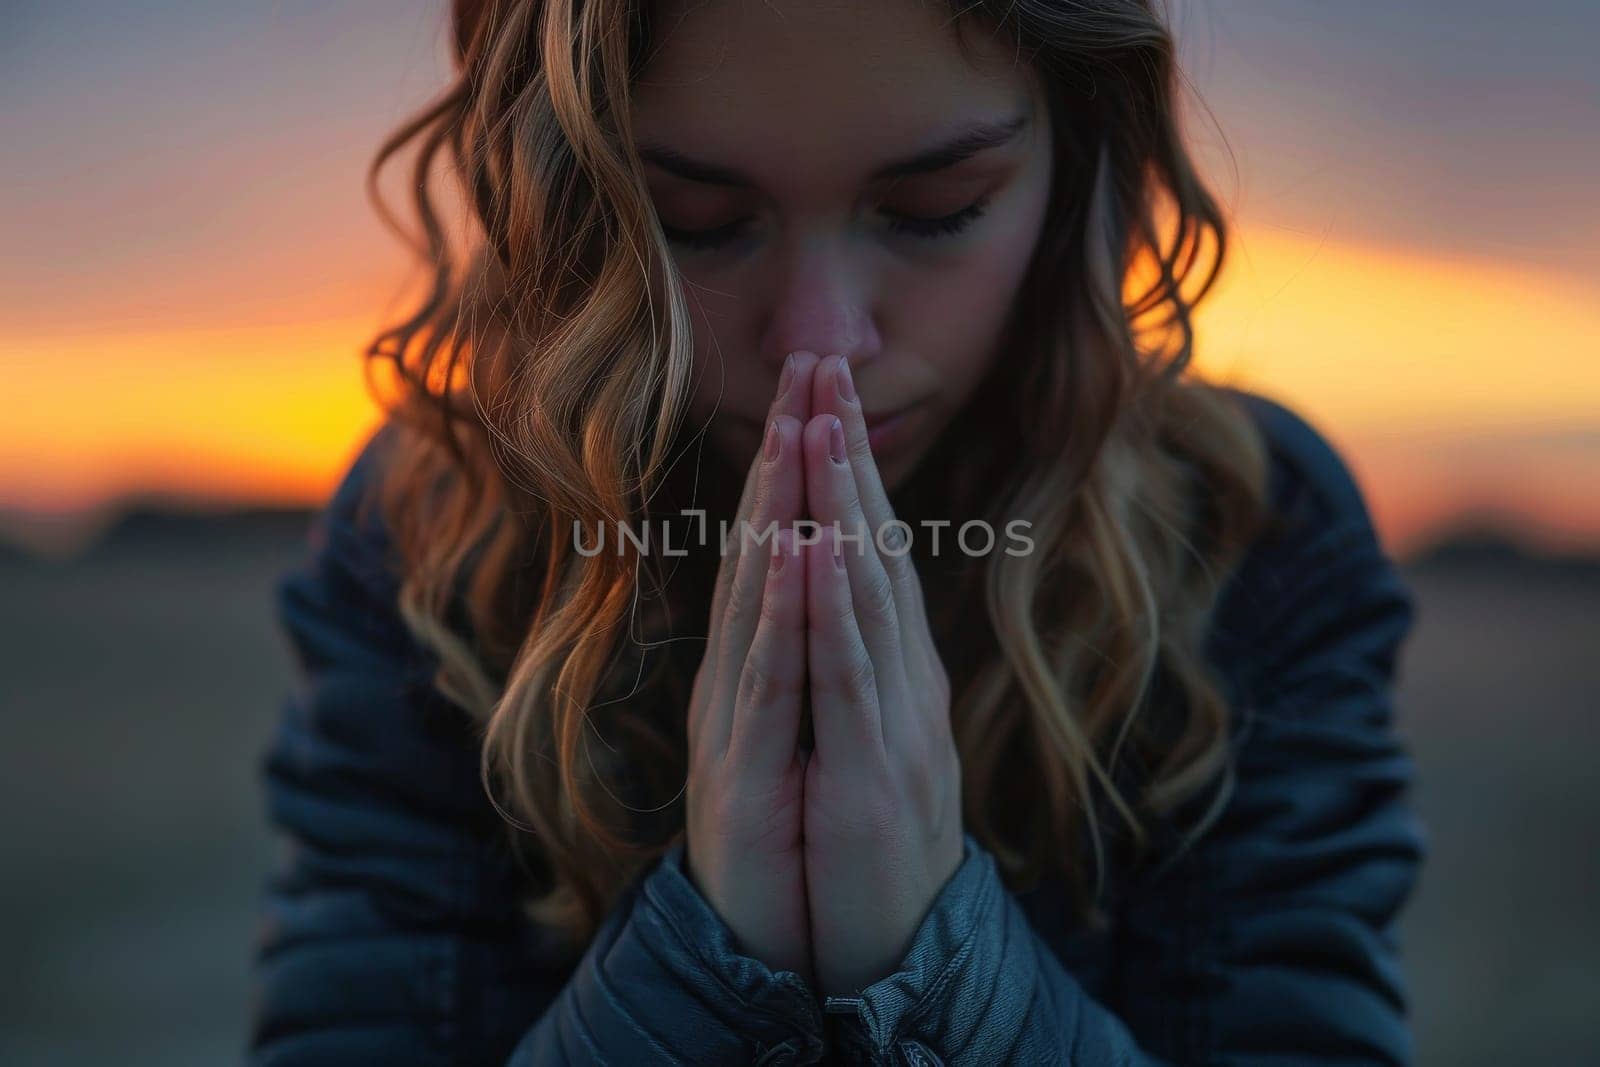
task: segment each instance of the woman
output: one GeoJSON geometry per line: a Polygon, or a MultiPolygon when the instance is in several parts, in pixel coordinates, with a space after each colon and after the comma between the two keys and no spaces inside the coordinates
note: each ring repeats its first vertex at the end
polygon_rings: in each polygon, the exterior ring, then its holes
{"type": "Polygon", "coordinates": [[[1221,263],[1225,224],[1180,144],[1172,38],[1146,2],[552,4],[461,0],[452,11],[457,82],[385,145],[372,169],[417,142],[416,203],[433,292],[369,351],[389,376],[389,416],[326,508],[310,560],[281,583],[280,614],[305,674],[265,764],[272,817],[295,845],[267,900],[252,1051],[264,1063],[885,1063],[1404,1062],[1410,1055],[1392,926],[1418,871],[1420,836],[1404,801],[1412,766],[1391,731],[1390,683],[1413,610],[1345,465],[1310,425],[1277,403],[1188,375],[1192,311],[1221,263]],[[469,235],[454,241],[437,221],[427,180],[444,149],[468,198],[469,235]]]}

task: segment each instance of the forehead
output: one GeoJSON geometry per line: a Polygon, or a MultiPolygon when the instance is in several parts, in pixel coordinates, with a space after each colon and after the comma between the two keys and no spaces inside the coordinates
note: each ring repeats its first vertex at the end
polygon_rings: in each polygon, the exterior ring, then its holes
{"type": "Polygon", "coordinates": [[[875,162],[923,147],[930,136],[1022,113],[1030,103],[1031,73],[1014,59],[1014,49],[1002,40],[964,27],[966,51],[958,44],[951,4],[929,0],[716,0],[692,3],[669,0],[656,5],[651,55],[633,86],[633,121],[637,140],[667,145],[691,155],[739,164],[762,176],[775,189],[788,183],[799,189],[861,177],[875,162]]]}

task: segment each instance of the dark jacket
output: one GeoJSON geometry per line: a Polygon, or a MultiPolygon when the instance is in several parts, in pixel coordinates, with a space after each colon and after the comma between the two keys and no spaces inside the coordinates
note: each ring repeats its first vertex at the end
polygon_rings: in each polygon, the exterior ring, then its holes
{"type": "Polygon", "coordinates": [[[1356,483],[1330,444],[1292,411],[1258,395],[1243,394],[1272,446],[1272,494],[1286,532],[1259,539],[1224,591],[1206,647],[1234,699],[1237,779],[1218,822],[1194,847],[1120,886],[1102,931],[1070,923],[1058,892],[1007,890],[989,853],[968,836],[964,862],[934,901],[898,971],[855,996],[818,1005],[798,976],[747,958],[685,874],[680,845],[634,883],[575,967],[517,908],[518,874],[480,781],[471,724],[429,684],[433,664],[402,626],[380,525],[353,510],[376,451],[369,442],[319,519],[308,560],[279,580],[278,612],[303,672],[263,764],[270,815],[291,845],[265,896],[250,1047],[253,1064],[690,1064],[864,1062],[891,1064],[1404,1063],[1411,1057],[1394,922],[1418,875],[1421,833],[1405,801],[1413,765],[1392,730],[1391,681],[1415,606],[1376,538],[1356,483]]]}

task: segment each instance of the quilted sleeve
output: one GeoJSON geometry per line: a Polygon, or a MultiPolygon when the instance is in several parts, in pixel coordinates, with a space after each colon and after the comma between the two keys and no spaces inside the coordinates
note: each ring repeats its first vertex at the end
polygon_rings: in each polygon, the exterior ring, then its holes
{"type": "Polygon", "coordinates": [[[899,971],[852,997],[830,997],[826,1005],[858,1063],[949,1064],[1405,1064],[1412,1054],[1395,933],[1397,915],[1413,889],[1423,854],[1423,836],[1407,800],[1414,767],[1394,728],[1391,683],[1415,610],[1411,595],[1378,542],[1355,482],[1329,445],[1289,410],[1257,396],[1249,401],[1274,450],[1273,493],[1282,527],[1254,547],[1219,606],[1210,652],[1235,668],[1235,783],[1219,818],[1195,846],[1124,887],[1117,909],[1112,979],[1096,999],[1061,964],[1000,880],[994,860],[969,836],[965,860],[927,914],[899,971]]]}

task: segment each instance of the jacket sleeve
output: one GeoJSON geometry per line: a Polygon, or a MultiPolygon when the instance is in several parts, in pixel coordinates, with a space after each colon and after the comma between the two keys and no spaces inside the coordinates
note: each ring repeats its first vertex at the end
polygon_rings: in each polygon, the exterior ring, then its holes
{"type": "Polygon", "coordinates": [[[406,1064],[749,1063],[763,1056],[806,1063],[820,1055],[820,1016],[799,974],[770,970],[737,950],[730,932],[686,877],[680,844],[633,883],[583,954],[565,950],[518,907],[519,870],[479,780],[477,734],[466,716],[430,683],[434,663],[402,625],[382,527],[356,510],[386,431],[378,431],[315,523],[310,554],[278,580],[276,604],[300,673],[262,764],[270,819],[288,846],[266,888],[255,962],[249,1062],[260,1067],[362,1063],[406,1064]]]}
{"type": "Polygon", "coordinates": [[[1253,548],[1215,618],[1213,652],[1237,670],[1234,786],[1218,819],[1194,846],[1127,884],[1114,906],[1113,963],[1097,999],[1063,966],[1001,881],[993,858],[969,835],[963,863],[935,900],[899,970],[855,997],[829,997],[824,1007],[850,1037],[858,1062],[924,1064],[1013,1063],[1095,1065],[1158,1063],[1299,1064],[1403,1064],[1412,1058],[1393,924],[1415,881],[1422,854],[1421,832],[1405,801],[1413,764],[1392,730],[1391,687],[1398,653],[1414,616],[1414,602],[1377,540],[1354,482],[1329,445],[1287,409],[1255,397],[1274,453],[1274,493],[1285,531],[1253,548]]]}

